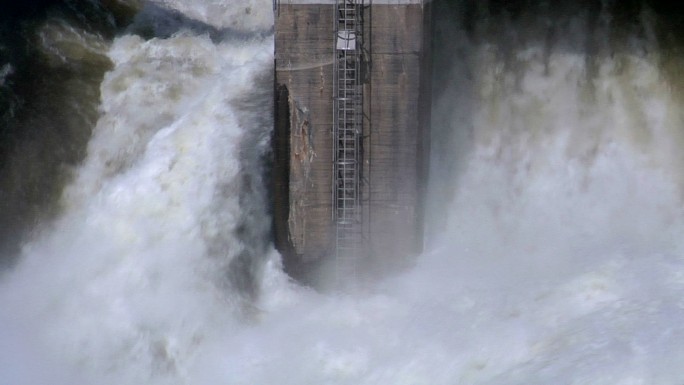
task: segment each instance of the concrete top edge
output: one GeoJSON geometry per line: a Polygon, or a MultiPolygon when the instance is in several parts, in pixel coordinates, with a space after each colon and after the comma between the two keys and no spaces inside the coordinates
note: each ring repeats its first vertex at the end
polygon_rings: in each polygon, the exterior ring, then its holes
{"type": "MultiPolygon", "coordinates": [[[[371,5],[375,4],[388,5],[394,5],[417,4],[424,4],[429,3],[433,0],[364,0],[364,5],[371,5]]],[[[320,5],[329,4],[335,4],[337,0],[275,0],[273,1],[281,5],[292,4],[322,4],[320,5]]]]}

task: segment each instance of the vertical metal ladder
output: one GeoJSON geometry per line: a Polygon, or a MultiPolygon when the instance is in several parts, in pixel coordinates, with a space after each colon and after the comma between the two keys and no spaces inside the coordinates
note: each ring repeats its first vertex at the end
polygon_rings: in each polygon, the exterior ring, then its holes
{"type": "Polygon", "coordinates": [[[334,101],[333,148],[333,213],[336,230],[335,253],[335,269],[338,282],[354,281],[357,274],[357,268],[361,238],[360,182],[361,160],[361,142],[363,131],[363,94],[361,76],[361,56],[363,0],[336,0],[335,9],[335,56],[333,72],[334,101]]]}

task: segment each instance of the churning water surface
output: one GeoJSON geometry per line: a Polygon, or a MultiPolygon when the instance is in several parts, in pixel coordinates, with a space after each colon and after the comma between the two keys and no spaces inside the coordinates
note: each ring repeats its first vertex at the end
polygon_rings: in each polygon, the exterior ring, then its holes
{"type": "Polygon", "coordinates": [[[499,14],[477,17],[468,30],[455,20],[441,27],[450,37],[439,39],[436,58],[429,243],[410,270],[384,277],[360,294],[322,294],[298,285],[286,278],[269,241],[264,166],[271,126],[273,53],[271,1],[177,1],[147,2],[136,22],[144,24],[107,42],[106,54],[113,65],[101,82],[99,116],[83,159],[61,197],[61,214],[40,229],[22,249],[17,265],[3,273],[0,282],[0,384],[373,384],[679,384],[683,379],[680,365],[684,360],[684,216],[682,210],[682,89],[672,70],[680,59],[667,57],[656,32],[657,18],[644,9],[632,30],[616,35],[610,11],[571,10],[560,16],[513,17],[499,14]]]}

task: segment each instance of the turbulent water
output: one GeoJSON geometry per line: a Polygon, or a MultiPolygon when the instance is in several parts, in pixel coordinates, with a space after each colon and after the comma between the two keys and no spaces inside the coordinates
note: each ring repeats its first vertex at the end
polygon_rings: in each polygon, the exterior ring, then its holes
{"type": "Polygon", "coordinates": [[[19,254],[17,265],[0,275],[0,384],[427,384],[681,384],[684,355],[684,231],[682,154],[682,86],[676,75],[680,57],[668,48],[658,29],[658,16],[644,7],[630,23],[617,24],[615,12],[605,7],[531,11],[521,14],[468,12],[437,28],[432,160],[429,211],[431,216],[427,250],[409,271],[382,278],[359,294],[321,294],[288,280],[270,243],[265,172],[271,126],[273,54],[271,1],[177,1],[147,2],[129,28],[96,41],[112,64],[99,85],[99,113],[82,160],[61,195],[59,215],[36,230],[19,254]]]}

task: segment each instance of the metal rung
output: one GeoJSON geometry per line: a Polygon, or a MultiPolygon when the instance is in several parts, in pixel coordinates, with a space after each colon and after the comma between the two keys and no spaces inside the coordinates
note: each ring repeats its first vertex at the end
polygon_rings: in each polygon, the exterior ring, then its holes
{"type": "Polygon", "coordinates": [[[334,89],[333,144],[333,198],[336,229],[336,258],[338,269],[338,279],[347,279],[349,274],[355,274],[361,239],[360,190],[361,181],[360,168],[361,158],[360,149],[363,130],[363,90],[360,79],[361,67],[361,59],[360,52],[363,48],[363,29],[361,25],[364,0],[336,0],[335,44],[334,49],[337,60],[333,62],[334,89]]]}

